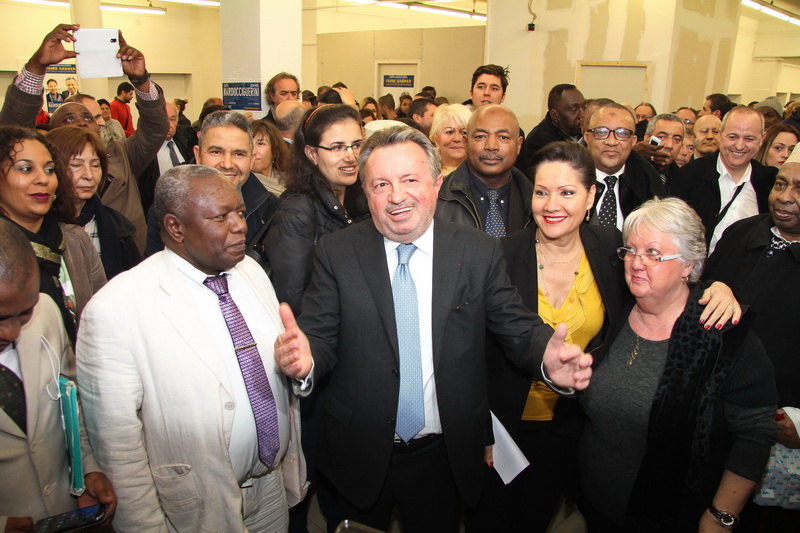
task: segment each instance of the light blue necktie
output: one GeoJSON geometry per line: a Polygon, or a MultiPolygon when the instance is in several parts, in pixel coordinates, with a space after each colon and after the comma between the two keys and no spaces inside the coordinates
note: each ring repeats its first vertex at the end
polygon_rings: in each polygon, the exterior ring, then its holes
{"type": "Polygon", "coordinates": [[[497,190],[489,189],[487,194],[489,203],[489,207],[486,222],[486,233],[495,237],[504,237],[506,234],[506,228],[499,207],[499,195],[497,190]]]}
{"type": "Polygon", "coordinates": [[[404,442],[408,442],[423,429],[425,423],[419,324],[416,289],[407,263],[417,248],[412,244],[402,244],[397,248],[398,256],[398,265],[393,278],[392,288],[400,356],[400,388],[396,424],[396,433],[404,442]]]}

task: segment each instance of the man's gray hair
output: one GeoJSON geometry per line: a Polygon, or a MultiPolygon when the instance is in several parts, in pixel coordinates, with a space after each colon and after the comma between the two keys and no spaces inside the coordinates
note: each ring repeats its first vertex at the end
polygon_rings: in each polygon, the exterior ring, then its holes
{"type": "Polygon", "coordinates": [[[649,230],[659,232],[671,237],[681,256],[678,260],[682,261],[686,265],[692,265],[692,270],[688,277],[688,282],[695,282],[699,280],[707,254],[705,238],[705,229],[699,216],[686,202],[678,198],[670,197],[661,199],[656,197],[644,203],[626,217],[623,226],[623,242],[627,242],[630,233],[636,233],[641,226],[646,226],[649,230]]]}
{"type": "Polygon", "coordinates": [[[686,127],[681,118],[674,114],[670,113],[663,113],[653,117],[653,118],[649,120],[646,130],[646,135],[652,136],[656,123],[661,120],[680,123],[681,125],[684,137],[686,134],[686,127]]]}
{"type": "Polygon", "coordinates": [[[366,174],[365,168],[370,156],[375,149],[389,147],[409,142],[417,144],[425,152],[429,169],[434,183],[441,174],[441,164],[437,150],[428,138],[420,131],[405,125],[399,125],[380,130],[372,134],[363,144],[358,159],[359,178],[364,186],[366,174]]]}
{"type": "Polygon", "coordinates": [[[205,133],[210,129],[217,127],[232,127],[239,128],[248,135],[250,146],[250,152],[252,153],[254,145],[252,135],[250,131],[250,121],[242,114],[234,111],[224,110],[220,110],[210,114],[204,119],[198,140],[198,145],[202,150],[205,133]]]}
{"type": "Polygon", "coordinates": [[[215,168],[202,165],[180,165],[171,168],[158,179],[155,188],[153,209],[159,224],[163,224],[165,214],[171,214],[183,220],[187,214],[188,208],[192,201],[190,197],[191,180],[205,179],[216,177],[225,177],[215,168]]]}
{"type": "Polygon", "coordinates": [[[295,131],[299,128],[306,110],[304,106],[295,106],[288,113],[278,116],[277,110],[275,114],[275,124],[281,132],[295,131]]]}

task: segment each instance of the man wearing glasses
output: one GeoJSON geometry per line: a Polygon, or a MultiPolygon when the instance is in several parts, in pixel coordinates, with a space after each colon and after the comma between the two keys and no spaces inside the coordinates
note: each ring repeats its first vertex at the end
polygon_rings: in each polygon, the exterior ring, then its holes
{"type": "Polygon", "coordinates": [[[597,183],[597,194],[591,216],[591,223],[615,227],[621,230],[624,217],[640,205],[655,196],[666,196],[667,190],[658,173],[642,156],[632,150],[636,141],[634,117],[628,108],[616,103],[610,103],[599,108],[592,115],[584,138],[595,163],[597,183]]]}

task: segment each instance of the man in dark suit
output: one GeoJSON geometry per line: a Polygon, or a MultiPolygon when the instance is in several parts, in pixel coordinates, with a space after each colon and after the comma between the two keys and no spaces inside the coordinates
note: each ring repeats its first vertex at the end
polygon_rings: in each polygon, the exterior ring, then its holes
{"type": "Polygon", "coordinates": [[[534,154],[540,149],[551,142],[562,141],[578,142],[581,138],[581,129],[585,99],[581,92],[573,84],[560,84],[555,86],[550,90],[547,103],[548,109],[546,116],[541,121],[526,137],[517,166],[522,172],[527,173],[534,154]]]}
{"type": "Polygon", "coordinates": [[[499,241],[477,230],[433,219],[442,174],[435,148],[421,132],[398,126],[373,134],[363,145],[359,159],[359,175],[366,192],[372,216],[370,220],[323,238],[318,244],[313,277],[304,299],[301,319],[297,325],[287,304],[280,309],[286,330],[276,341],[276,359],[288,376],[303,379],[312,371],[315,380],[329,373],[325,401],[324,437],[320,447],[320,467],[340,492],[344,517],[386,530],[393,507],[398,504],[405,532],[457,532],[462,502],[474,504],[482,491],[484,447],[491,443],[486,385],[485,334],[492,331],[515,363],[561,387],[585,388],[591,375],[591,357],[562,341],[567,330],[562,324],[549,342],[551,330],[525,308],[506,275],[499,241]]]}
{"type": "Polygon", "coordinates": [[[646,201],[656,196],[666,196],[667,190],[658,173],[645,159],[632,149],[636,141],[634,118],[629,109],[617,103],[609,103],[596,110],[591,116],[584,138],[594,161],[597,176],[595,203],[592,213],[592,223],[616,227],[621,230],[624,219],[629,213],[646,201]]]}
{"type": "Polygon", "coordinates": [[[736,221],[768,211],[768,197],[777,173],[777,168],[765,166],[753,159],[760,147],[764,135],[763,118],[756,110],[745,106],[738,106],[725,115],[720,134],[720,148],[718,152],[691,162],[677,172],[670,186],[671,193],[684,200],[697,211],[706,229],[706,240],[711,254],[725,229],[736,221]]]}
{"type": "Polygon", "coordinates": [[[156,155],[150,163],[137,178],[144,212],[147,213],[153,202],[155,186],[159,177],[172,167],[193,161],[193,148],[197,143],[197,137],[193,129],[189,126],[182,126],[178,124],[178,107],[172,102],[166,102],[166,108],[170,126],[164,142],[156,155]]]}

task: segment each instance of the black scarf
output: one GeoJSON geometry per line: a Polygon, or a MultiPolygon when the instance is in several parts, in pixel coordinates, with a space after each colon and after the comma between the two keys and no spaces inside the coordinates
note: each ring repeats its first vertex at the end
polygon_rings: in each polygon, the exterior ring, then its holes
{"type": "MultiPolygon", "coordinates": [[[[76,339],[75,311],[68,308],[66,297],[60,282],[60,272],[63,253],[65,249],[65,242],[63,233],[58,223],[52,214],[48,214],[43,217],[42,224],[38,232],[33,233],[17,224],[29,240],[35,253],[40,273],[40,291],[50,296],[59,308],[68,337],[74,346],[76,339]]],[[[9,218],[0,214],[4,218],[12,222],[9,218]]]]}
{"type": "Polygon", "coordinates": [[[101,257],[107,279],[111,279],[117,274],[127,269],[124,264],[120,242],[120,238],[115,228],[114,223],[106,208],[101,202],[99,196],[95,195],[85,202],[79,216],[79,225],[84,226],[94,218],[100,243],[101,257]]]}
{"type": "MultiPolygon", "coordinates": [[[[698,302],[703,288],[698,286],[692,289],[684,311],[673,326],[666,363],[657,387],[650,414],[646,450],[632,493],[628,509],[634,531],[650,532],[663,531],[683,531],[677,524],[688,520],[696,532],[698,516],[684,505],[687,499],[694,500],[703,490],[704,471],[709,468],[716,440],[714,432],[717,404],[722,392],[723,385],[738,355],[735,349],[722,349],[722,336],[731,326],[727,325],[722,332],[714,329],[706,331],[698,321],[703,309],[698,302]],[[657,508],[665,512],[654,512],[653,503],[658,502],[657,508]]],[[[742,345],[747,328],[744,322],[728,333],[727,342],[732,346],[742,345]]]]}

